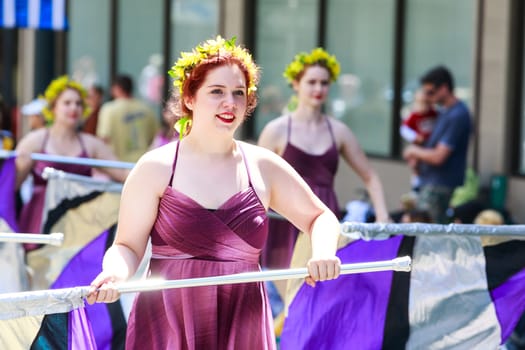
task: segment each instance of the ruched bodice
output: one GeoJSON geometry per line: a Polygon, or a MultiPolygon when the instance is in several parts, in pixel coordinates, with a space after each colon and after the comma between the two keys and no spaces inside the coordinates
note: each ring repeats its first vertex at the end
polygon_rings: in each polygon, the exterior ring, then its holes
{"type": "Polygon", "coordinates": [[[318,197],[337,215],[339,215],[339,211],[337,199],[333,188],[335,176],[338,168],[339,154],[331,126],[329,121],[326,117],[326,121],[332,138],[332,146],[322,154],[316,155],[308,153],[295,146],[290,142],[291,126],[291,118],[289,118],[288,125],[288,140],[282,156],[301,176],[307,183],[318,197]]]}
{"type": "MultiPolygon", "coordinates": [[[[219,208],[211,210],[204,207],[181,191],[168,186],[159,202],[158,214],[151,232],[152,256],[150,263],[151,276],[172,279],[194,278],[224,275],[261,270],[258,261],[268,233],[268,220],[265,209],[252,186],[247,167],[249,186],[227,199],[219,208]]],[[[263,283],[245,283],[241,284],[174,289],[139,294],[136,299],[128,322],[127,349],[275,349],[271,312],[263,283]]],[[[174,172],[179,148],[177,144],[174,166],[174,172]]]]}
{"type": "Polygon", "coordinates": [[[318,155],[314,155],[307,153],[299,148],[288,142],[282,157],[290,163],[299,174],[310,184],[317,186],[333,187],[335,174],[336,174],[338,166],[339,155],[335,144],[332,144],[328,150],[322,154],[318,155]]]}
{"type": "Polygon", "coordinates": [[[231,261],[243,261],[257,263],[266,239],[268,230],[268,220],[265,209],[251,186],[246,189],[233,195],[219,208],[215,210],[208,210],[189,197],[173,188],[168,187],[159,203],[159,212],[151,234],[153,254],[188,255],[199,259],[231,261]]]}
{"type": "MultiPolygon", "coordinates": [[[[31,172],[33,179],[33,192],[30,200],[22,209],[19,225],[21,232],[40,233],[42,222],[42,213],[44,205],[47,181],[42,176],[44,169],[48,167],[70,173],[87,176],[91,176],[92,167],[79,164],[70,164],[51,161],[35,161],[31,172]]],[[[85,158],[89,156],[82,140],[78,135],[78,139],[81,146],[81,153],[76,157],[85,158]]],[[[49,130],[47,130],[40,152],[46,154],[45,148],[49,137],[49,130]]],[[[25,244],[26,249],[33,249],[38,246],[35,244],[25,244]]]]}

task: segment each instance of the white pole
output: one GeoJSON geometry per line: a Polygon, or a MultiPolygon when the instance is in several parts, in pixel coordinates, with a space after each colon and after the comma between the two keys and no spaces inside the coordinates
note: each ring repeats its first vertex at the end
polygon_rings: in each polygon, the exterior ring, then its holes
{"type": "MultiPolygon", "coordinates": [[[[220,276],[174,280],[144,280],[140,281],[123,283],[117,286],[120,293],[151,291],[167,289],[230,284],[270,281],[305,278],[309,275],[307,268],[295,268],[297,269],[274,270],[241,273],[237,274],[220,276]]],[[[411,258],[407,256],[391,260],[371,262],[346,264],[341,265],[341,274],[351,274],[392,270],[397,271],[411,271],[411,258]]]]}
{"type": "Polygon", "coordinates": [[[460,236],[503,236],[507,238],[521,239],[525,239],[525,225],[486,225],[464,224],[450,224],[446,225],[422,223],[408,223],[404,224],[386,223],[362,223],[346,222],[342,224],[342,234],[353,236],[352,233],[358,232],[364,237],[368,237],[372,238],[376,236],[392,235],[425,236],[449,235],[460,236]]]}
{"type": "Polygon", "coordinates": [[[30,243],[44,244],[48,244],[56,246],[62,245],[64,238],[64,233],[37,234],[29,233],[0,233],[0,242],[30,243]]]}
{"type": "MultiPolygon", "coordinates": [[[[0,320],[70,311],[84,305],[84,299],[91,289],[88,285],[79,287],[0,294],[0,320]]],[[[221,276],[175,280],[144,280],[133,282],[125,282],[116,287],[120,293],[143,292],[165,289],[244,283],[308,277],[308,273],[306,268],[252,272],[221,276]]],[[[341,265],[341,274],[351,274],[392,270],[397,271],[411,271],[411,258],[407,256],[391,260],[372,262],[345,264],[341,265]]]]}
{"type": "MultiPolygon", "coordinates": [[[[54,155],[43,154],[39,153],[31,153],[31,159],[34,160],[56,162],[60,163],[86,165],[86,166],[99,167],[120,168],[129,169],[133,168],[135,164],[134,163],[118,161],[97,159],[92,158],[74,157],[54,155]]],[[[14,151],[10,151],[0,150],[0,158],[5,158],[16,157],[18,152],[14,151]]]]}

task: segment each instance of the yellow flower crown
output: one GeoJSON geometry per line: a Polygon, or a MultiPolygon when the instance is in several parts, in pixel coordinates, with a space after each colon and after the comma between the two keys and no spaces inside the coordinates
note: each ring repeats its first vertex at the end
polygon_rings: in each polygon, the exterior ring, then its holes
{"type": "Polygon", "coordinates": [[[228,40],[224,40],[221,36],[217,36],[215,40],[208,40],[194,48],[191,52],[181,52],[181,56],[167,73],[174,79],[173,85],[178,88],[180,93],[182,93],[184,82],[195,67],[204,61],[215,56],[220,56],[221,54],[228,53],[232,56],[238,58],[247,68],[249,77],[248,86],[248,94],[255,92],[258,78],[258,68],[254,62],[250,53],[245,49],[235,44],[236,36],[228,40]]]}
{"type": "MultiPolygon", "coordinates": [[[[204,42],[196,47],[190,52],[182,52],[180,57],[168,72],[173,79],[173,84],[179,91],[182,96],[184,83],[191,73],[194,68],[206,60],[214,57],[218,57],[227,53],[232,56],[238,58],[244,65],[248,72],[248,95],[254,94],[257,89],[258,75],[259,69],[255,63],[250,53],[244,48],[235,44],[236,37],[232,37],[229,41],[218,35],[215,40],[211,39],[204,42]]],[[[190,116],[184,116],[175,123],[174,127],[179,134],[180,140],[187,134],[192,122],[190,116]]]]}
{"type": "Polygon", "coordinates": [[[54,114],[50,108],[62,92],[69,88],[76,90],[80,95],[82,101],[83,111],[84,118],[90,114],[90,110],[87,105],[86,101],[87,93],[83,86],[77,82],[69,79],[67,75],[65,75],[57,78],[50,83],[46,89],[43,97],[47,102],[47,106],[44,107],[42,111],[47,123],[52,123],[54,119],[54,114]]]}
{"type": "Polygon", "coordinates": [[[304,71],[305,67],[321,63],[329,70],[331,82],[335,82],[340,74],[340,66],[335,56],[330,54],[322,48],[319,47],[314,49],[309,53],[305,52],[301,52],[296,55],[294,59],[286,68],[283,74],[290,84],[295,80],[300,73],[304,71]]]}

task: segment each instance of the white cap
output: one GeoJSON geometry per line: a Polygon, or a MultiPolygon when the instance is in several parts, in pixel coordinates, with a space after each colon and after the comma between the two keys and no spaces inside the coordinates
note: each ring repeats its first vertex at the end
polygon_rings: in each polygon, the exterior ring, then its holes
{"type": "Polygon", "coordinates": [[[22,114],[27,116],[30,115],[41,114],[43,108],[47,105],[47,101],[45,99],[39,98],[38,98],[22,106],[21,111],[22,114]]]}

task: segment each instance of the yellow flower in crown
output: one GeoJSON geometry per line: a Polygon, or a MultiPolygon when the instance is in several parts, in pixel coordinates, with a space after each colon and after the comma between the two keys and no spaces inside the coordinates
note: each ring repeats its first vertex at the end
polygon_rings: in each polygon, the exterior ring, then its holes
{"type": "Polygon", "coordinates": [[[181,95],[183,87],[185,81],[191,73],[192,69],[204,61],[224,53],[228,53],[237,58],[244,64],[248,71],[249,79],[247,83],[248,87],[248,94],[256,92],[256,85],[258,81],[258,68],[254,62],[252,56],[246,49],[235,44],[236,36],[227,41],[219,35],[213,40],[208,40],[194,48],[191,52],[182,52],[180,57],[171,68],[168,73],[173,79],[173,85],[178,88],[181,95]]]}
{"type": "Polygon", "coordinates": [[[87,93],[83,86],[79,83],[75,81],[69,79],[67,75],[65,75],[57,78],[50,83],[45,91],[43,98],[47,101],[47,106],[44,107],[42,111],[47,123],[52,123],[54,119],[54,115],[51,109],[59,95],[67,89],[73,89],[77,91],[80,95],[82,101],[83,113],[84,118],[90,114],[90,110],[86,103],[87,93]]]}
{"type": "Polygon", "coordinates": [[[335,82],[340,74],[340,66],[335,56],[330,54],[322,48],[319,47],[314,49],[309,53],[305,52],[301,52],[296,55],[293,60],[286,68],[283,75],[291,84],[297,77],[308,66],[319,64],[324,65],[328,70],[330,74],[330,78],[331,82],[335,82]]]}

